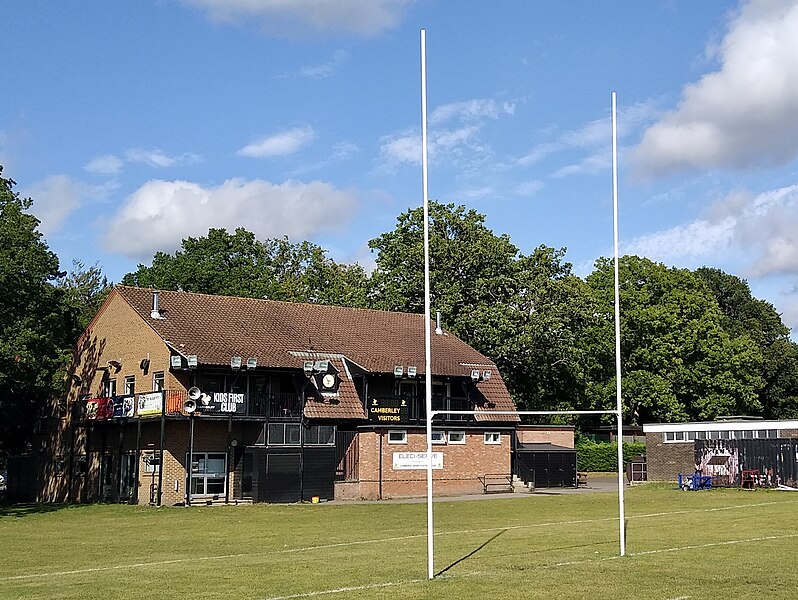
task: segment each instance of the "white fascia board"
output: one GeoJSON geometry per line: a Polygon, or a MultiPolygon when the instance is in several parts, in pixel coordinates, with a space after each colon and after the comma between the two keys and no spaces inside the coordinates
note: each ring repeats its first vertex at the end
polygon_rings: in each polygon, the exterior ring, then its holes
{"type": "Polygon", "coordinates": [[[789,429],[798,429],[798,420],[748,420],[744,421],[719,421],[664,424],[660,423],[656,424],[643,424],[643,433],[683,432],[690,431],[731,431],[776,429],[780,430],[789,429]]]}

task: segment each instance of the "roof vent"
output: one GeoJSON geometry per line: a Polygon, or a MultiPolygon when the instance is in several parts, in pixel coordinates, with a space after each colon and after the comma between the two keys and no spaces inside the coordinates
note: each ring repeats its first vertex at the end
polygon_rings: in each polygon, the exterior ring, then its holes
{"type": "Polygon", "coordinates": [[[159,306],[159,292],[156,290],[152,290],[152,307],[150,315],[152,319],[164,319],[159,306]]]}

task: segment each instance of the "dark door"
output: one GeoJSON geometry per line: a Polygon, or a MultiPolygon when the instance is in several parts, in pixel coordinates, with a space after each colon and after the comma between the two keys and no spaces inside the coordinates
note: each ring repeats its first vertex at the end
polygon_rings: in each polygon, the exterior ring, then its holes
{"type": "Polygon", "coordinates": [[[300,502],[301,476],[300,468],[301,462],[301,455],[297,453],[266,454],[265,475],[265,484],[259,487],[259,500],[267,502],[300,502]]]}

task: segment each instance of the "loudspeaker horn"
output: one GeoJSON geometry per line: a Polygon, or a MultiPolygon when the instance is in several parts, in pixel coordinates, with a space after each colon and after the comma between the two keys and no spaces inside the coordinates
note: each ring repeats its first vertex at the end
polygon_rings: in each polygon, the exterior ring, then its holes
{"type": "Polygon", "coordinates": [[[195,400],[189,398],[184,402],[183,407],[184,412],[190,414],[195,412],[197,408],[197,404],[195,400]]]}
{"type": "Polygon", "coordinates": [[[199,400],[202,394],[201,390],[198,387],[194,386],[196,387],[191,387],[188,391],[188,398],[195,401],[199,400]]]}

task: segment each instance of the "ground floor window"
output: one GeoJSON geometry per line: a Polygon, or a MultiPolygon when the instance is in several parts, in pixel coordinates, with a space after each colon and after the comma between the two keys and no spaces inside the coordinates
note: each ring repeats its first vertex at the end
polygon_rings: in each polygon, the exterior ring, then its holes
{"type": "Polygon", "coordinates": [[[214,495],[224,495],[226,490],[226,467],[227,455],[224,453],[194,453],[191,465],[191,492],[193,496],[214,495]]]}
{"type": "Polygon", "coordinates": [[[499,432],[484,432],[484,444],[501,444],[501,437],[499,432]]]}
{"type": "Polygon", "coordinates": [[[407,434],[406,430],[388,430],[388,444],[407,444],[407,434]]]}

